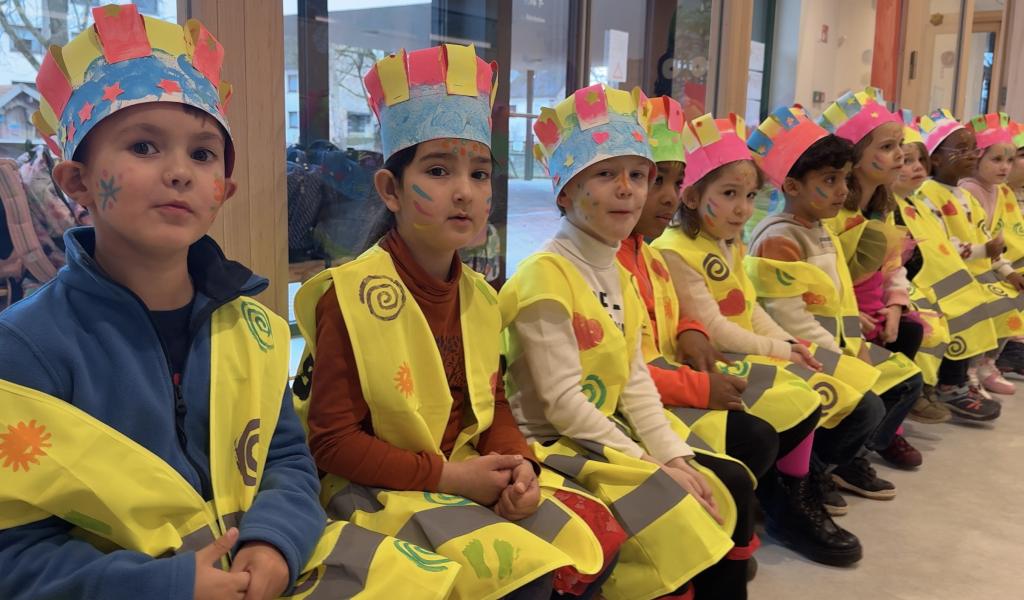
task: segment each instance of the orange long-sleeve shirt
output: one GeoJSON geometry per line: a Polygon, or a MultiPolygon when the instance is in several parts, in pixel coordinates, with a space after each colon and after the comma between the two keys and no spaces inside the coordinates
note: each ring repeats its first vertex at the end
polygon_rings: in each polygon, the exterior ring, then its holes
{"type": "MultiPolygon", "coordinates": [[[[667,405],[708,408],[710,394],[710,383],[707,373],[695,371],[684,365],[676,369],[669,369],[648,365],[649,371],[662,398],[662,402],[667,405]]],[[[658,336],[657,321],[653,285],[651,281],[648,268],[643,259],[641,248],[644,242],[642,236],[635,234],[622,242],[617,255],[619,262],[636,277],[639,290],[649,316],[654,336],[658,336]]],[[[676,336],[685,331],[695,330],[707,336],[707,332],[699,321],[683,318],[679,316],[676,336]]]]}
{"type": "MultiPolygon", "coordinates": [[[[338,475],[359,484],[390,489],[436,491],[444,462],[440,456],[431,452],[414,452],[397,447],[374,436],[368,406],[362,391],[351,341],[333,286],[320,299],[316,308],[318,354],[313,369],[310,405],[308,418],[311,452],[320,470],[338,475]]],[[[467,393],[458,290],[458,284],[462,267],[456,255],[447,281],[441,281],[426,273],[414,259],[398,233],[393,230],[381,241],[381,247],[391,254],[400,277],[425,315],[440,352],[453,402],[440,450],[448,456],[458,434],[465,426],[467,393]]],[[[510,410],[499,378],[493,425],[480,436],[476,449],[481,453],[519,454],[537,463],[510,410]]]]}

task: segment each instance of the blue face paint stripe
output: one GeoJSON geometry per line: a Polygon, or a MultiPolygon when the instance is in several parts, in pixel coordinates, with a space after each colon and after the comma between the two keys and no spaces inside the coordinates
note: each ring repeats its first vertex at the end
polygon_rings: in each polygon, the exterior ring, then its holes
{"type": "Polygon", "coordinates": [[[433,199],[423,190],[416,184],[412,184],[411,188],[417,194],[424,199],[433,203],[433,199]]]}
{"type": "Polygon", "coordinates": [[[815,191],[818,195],[824,199],[828,199],[828,194],[819,187],[815,186],[815,191]]]}

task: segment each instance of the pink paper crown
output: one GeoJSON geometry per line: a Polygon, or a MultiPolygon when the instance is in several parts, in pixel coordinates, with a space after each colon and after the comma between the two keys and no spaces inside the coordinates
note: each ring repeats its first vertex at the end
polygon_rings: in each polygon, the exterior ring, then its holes
{"type": "Polygon", "coordinates": [[[93,8],[94,25],[84,30],[65,46],[51,46],[44,58],[36,78],[37,87],[42,97],[39,111],[33,115],[32,121],[53,152],[66,159],[70,159],[87,134],[103,119],[126,107],[151,102],[174,102],[199,108],[217,120],[227,133],[225,163],[229,175],[233,166],[234,152],[227,120],[224,111],[231,94],[231,85],[221,80],[220,74],[225,50],[202,24],[192,18],[185,26],[139,15],[136,5],[111,5],[93,8]]]}
{"type": "Polygon", "coordinates": [[[956,119],[948,109],[937,109],[929,115],[922,115],[918,120],[918,127],[930,156],[944,140],[957,130],[964,129],[963,125],[956,119]]]}
{"type": "Polygon", "coordinates": [[[759,165],[774,186],[781,189],[784,180],[801,155],[817,141],[829,135],[828,131],[809,119],[802,106],[796,104],[791,107],[780,107],[767,117],[750,136],[747,145],[758,159],[759,165]]]}
{"type": "Polygon", "coordinates": [[[407,52],[403,49],[378,61],[363,77],[369,105],[379,121],[383,154],[386,159],[398,151],[429,140],[444,138],[455,138],[473,140],[491,147],[491,110],[497,87],[496,77],[497,63],[489,63],[479,58],[473,46],[445,44],[440,46],[407,52]]]}
{"type": "Polygon", "coordinates": [[[975,134],[978,148],[983,150],[997,143],[1004,143],[1013,144],[1013,137],[1009,129],[1010,119],[1006,113],[1000,112],[977,115],[970,120],[970,124],[975,134]]]}
{"type": "Polygon", "coordinates": [[[708,113],[684,125],[682,132],[682,141],[686,154],[686,167],[683,186],[688,187],[696,183],[710,172],[724,165],[741,160],[751,160],[752,156],[745,142],[746,130],[743,118],[733,113],[723,119],[715,119],[712,114],[708,113]]]}
{"type": "Polygon", "coordinates": [[[1009,131],[1014,144],[1019,149],[1024,147],[1024,125],[1016,121],[1011,121],[1009,127],[1009,131]]]}
{"type": "Polygon", "coordinates": [[[817,123],[831,133],[848,140],[855,145],[876,128],[889,122],[902,123],[901,116],[890,111],[885,107],[882,91],[877,88],[869,87],[859,92],[848,92],[827,107],[817,123]]]}

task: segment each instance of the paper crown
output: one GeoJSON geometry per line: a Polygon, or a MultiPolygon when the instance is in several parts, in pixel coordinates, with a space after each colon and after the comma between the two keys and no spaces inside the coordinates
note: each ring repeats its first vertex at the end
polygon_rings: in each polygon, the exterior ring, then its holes
{"type": "Polygon", "coordinates": [[[747,145],[758,159],[759,165],[774,186],[781,189],[784,180],[800,156],[817,141],[829,135],[829,132],[809,119],[801,105],[797,104],[790,107],[783,106],[772,112],[749,137],[747,145]]]}
{"type": "Polygon", "coordinates": [[[957,130],[964,129],[963,125],[956,119],[948,109],[937,109],[929,115],[922,115],[918,120],[918,127],[926,145],[929,155],[933,153],[940,144],[950,135],[957,130]]]}
{"type": "Polygon", "coordinates": [[[746,132],[744,120],[732,112],[727,118],[716,120],[710,112],[684,125],[682,139],[686,154],[687,167],[685,172],[683,186],[688,187],[696,183],[711,171],[730,163],[741,160],[751,160],[752,156],[745,142],[746,132]]]}
{"type": "Polygon", "coordinates": [[[444,44],[439,46],[407,52],[403,49],[378,61],[363,78],[369,105],[379,121],[382,149],[385,160],[396,152],[426,141],[442,138],[459,138],[479,142],[491,148],[491,109],[497,88],[496,78],[497,64],[479,59],[473,45],[444,44]]]}
{"type": "Polygon", "coordinates": [[[1011,121],[1009,128],[1014,145],[1019,149],[1024,147],[1024,125],[1016,121],[1011,121]]]}
{"type": "Polygon", "coordinates": [[[229,175],[233,167],[234,150],[224,110],[231,94],[231,86],[219,78],[225,49],[198,20],[190,19],[184,28],[177,24],[139,15],[135,4],[102,6],[93,8],[94,25],[86,29],[64,46],[50,46],[35,80],[42,98],[39,109],[31,120],[53,152],[69,160],[90,131],[103,119],[126,107],[151,102],[172,102],[193,106],[211,115],[227,132],[225,164],[229,175]]]}
{"type": "Polygon", "coordinates": [[[1009,129],[1010,121],[1009,117],[1005,112],[976,115],[968,122],[975,134],[978,148],[983,150],[997,143],[1004,143],[1013,144],[1013,138],[1009,129]]]}
{"type": "Polygon", "coordinates": [[[910,109],[901,109],[900,113],[904,124],[903,131],[903,144],[918,143],[924,144],[924,139],[922,136],[913,113],[910,109]]]}
{"type": "Polygon", "coordinates": [[[855,144],[859,142],[874,129],[889,122],[902,123],[901,117],[887,109],[885,105],[882,90],[870,86],[859,92],[847,92],[826,108],[817,123],[830,132],[855,144]]]}
{"type": "Polygon", "coordinates": [[[639,156],[652,160],[652,153],[648,141],[647,128],[652,111],[651,101],[637,88],[630,92],[609,88],[602,84],[595,84],[578,90],[552,108],[544,107],[533,127],[538,141],[533,150],[536,158],[544,165],[552,179],[553,187],[556,194],[580,171],[602,160],[619,156],[639,156]]]}
{"type": "Polygon", "coordinates": [[[682,108],[680,103],[669,96],[662,96],[650,100],[651,111],[648,126],[648,136],[653,159],[656,163],[670,161],[685,162],[685,155],[682,143],[681,135],[685,122],[682,108]]]}

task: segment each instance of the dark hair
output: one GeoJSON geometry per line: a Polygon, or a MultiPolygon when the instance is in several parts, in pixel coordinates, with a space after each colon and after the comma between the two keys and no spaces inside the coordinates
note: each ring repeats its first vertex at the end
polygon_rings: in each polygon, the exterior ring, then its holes
{"type": "MultiPolygon", "coordinates": [[[[364,237],[358,247],[360,253],[365,251],[377,243],[390,230],[396,226],[396,220],[394,215],[379,197],[374,187],[374,200],[372,212],[368,220],[369,226],[364,237]]],[[[405,171],[414,160],[418,146],[417,144],[393,153],[385,162],[382,169],[390,172],[400,185],[405,171]]]]}
{"type": "MultiPolygon", "coordinates": [[[[883,215],[894,209],[896,205],[891,190],[884,186],[879,185],[874,191],[863,211],[866,215],[883,215]]],[[[848,210],[860,212],[861,185],[852,171],[848,180],[849,193],[842,206],[848,210]]],[[[869,133],[853,147],[853,161],[854,165],[861,160],[865,151],[873,139],[873,133],[869,133]]]]}
{"type": "Polygon", "coordinates": [[[707,173],[698,181],[683,190],[684,200],[679,206],[676,221],[672,226],[678,226],[690,239],[695,239],[701,230],[701,221],[697,210],[688,207],[685,200],[685,194],[695,194],[698,200],[706,192],[708,187],[719,178],[727,167],[748,160],[755,170],[758,190],[765,185],[765,174],[757,164],[752,159],[740,159],[720,166],[707,173]]]}
{"type": "Polygon", "coordinates": [[[829,134],[817,141],[804,151],[791,168],[787,174],[788,177],[803,181],[807,174],[813,171],[822,170],[827,168],[840,169],[848,163],[854,162],[855,148],[849,141],[833,134],[829,134]]]}

